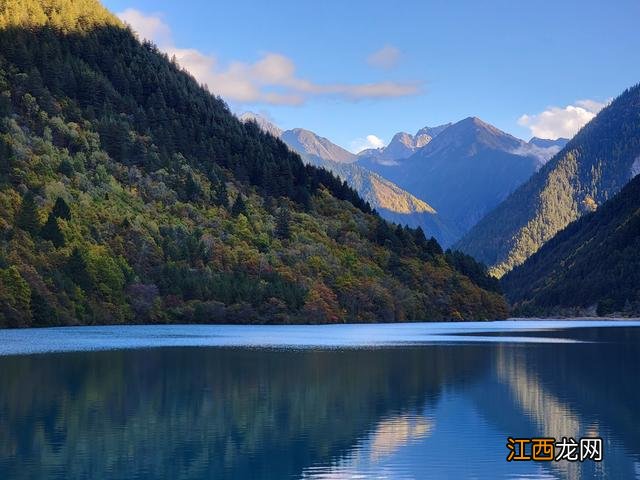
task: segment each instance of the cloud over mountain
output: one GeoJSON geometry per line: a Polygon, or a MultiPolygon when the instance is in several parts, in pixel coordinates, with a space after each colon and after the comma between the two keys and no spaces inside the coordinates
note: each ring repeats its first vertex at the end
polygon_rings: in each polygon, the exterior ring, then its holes
{"type": "Polygon", "coordinates": [[[578,131],[583,126],[591,120],[607,104],[592,100],[587,99],[578,101],[573,105],[568,105],[563,108],[554,106],[548,108],[544,111],[538,114],[529,115],[524,113],[518,120],[518,124],[529,128],[533,136],[545,139],[572,138],[578,131]]]}
{"type": "MultiPolygon", "coordinates": [[[[188,48],[180,48],[176,46],[169,26],[159,14],[146,14],[134,9],[127,9],[117,15],[142,38],[155,42],[159,48],[172,57],[201,83],[207,85],[210,91],[221,96],[227,101],[239,103],[259,103],[279,105],[299,105],[314,97],[329,97],[350,101],[391,98],[416,95],[422,92],[422,84],[418,82],[397,82],[391,81],[364,83],[318,83],[298,76],[293,60],[282,54],[271,52],[264,53],[261,58],[253,62],[237,61],[222,64],[215,55],[206,54],[196,49],[188,48]]],[[[387,64],[393,60],[394,53],[386,50],[376,61],[387,64]]]]}
{"type": "Polygon", "coordinates": [[[384,147],[385,143],[382,139],[375,135],[370,134],[363,138],[357,138],[350,142],[350,151],[354,153],[358,153],[364,150],[371,149],[376,149],[384,147]]]}

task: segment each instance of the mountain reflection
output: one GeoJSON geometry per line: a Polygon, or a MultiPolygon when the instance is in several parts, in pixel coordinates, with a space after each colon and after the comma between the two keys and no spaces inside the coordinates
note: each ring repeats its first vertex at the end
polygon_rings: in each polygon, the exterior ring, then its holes
{"type": "MultiPolygon", "coordinates": [[[[298,477],[306,466],[329,462],[347,452],[357,439],[383,418],[435,402],[444,383],[476,374],[485,363],[476,349],[404,349],[336,351],[281,351],[238,349],[163,349],[6,357],[0,359],[0,478],[124,477],[129,478],[289,478],[298,477]]],[[[426,427],[411,425],[413,435],[426,427]]]]}
{"type": "Polygon", "coordinates": [[[372,461],[376,461],[381,458],[392,454],[410,442],[426,438],[434,427],[434,420],[419,415],[415,416],[404,415],[382,420],[376,427],[372,435],[370,451],[370,457],[372,461]]]}
{"type": "Polygon", "coordinates": [[[510,478],[536,475],[551,478],[635,478],[640,456],[638,371],[640,364],[638,334],[622,328],[604,338],[586,330],[575,335],[588,335],[591,343],[510,345],[506,344],[439,345],[367,350],[278,350],[223,348],[180,348],[0,357],[0,478],[252,478],[259,479],[304,478],[341,478],[379,476],[390,478],[510,478]],[[505,443],[507,436],[572,436],[601,435],[605,441],[605,460],[596,467],[593,463],[507,463],[505,443]]]}

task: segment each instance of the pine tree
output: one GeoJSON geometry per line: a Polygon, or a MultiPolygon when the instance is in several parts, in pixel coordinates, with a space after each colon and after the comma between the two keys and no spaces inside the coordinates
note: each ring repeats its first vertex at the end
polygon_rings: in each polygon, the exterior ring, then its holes
{"type": "Polygon", "coordinates": [[[63,159],[58,169],[58,172],[68,177],[72,177],[75,171],[72,163],[67,159],[63,159]]]}
{"type": "Polygon", "coordinates": [[[62,197],[58,197],[56,201],[52,210],[51,215],[55,216],[56,218],[60,218],[66,220],[71,220],[71,213],[70,209],[68,205],[62,197]]]}
{"type": "Polygon", "coordinates": [[[229,204],[228,193],[225,182],[221,181],[217,190],[215,200],[216,205],[221,206],[228,209],[229,204]]]}
{"type": "Polygon", "coordinates": [[[423,230],[422,227],[419,226],[415,229],[414,234],[414,239],[416,244],[420,246],[422,246],[426,244],[427,240],[423,230]]]}
{"type": "Polygon", "coordinates": [[[188,201],[195,202],[199,201],[202,197],[204,192],[200,184],[192,172],[188,172],[186,180],[184,189],[185,193],[185,197],[188,201]]]}
{"type": "Polygon", "coordinates": [[[57,247],[64,246],[65,242],[63,234],[59,226],[58,219],[71,220],[71,212],[69,207],[62,197],[58,197],[54,206],[48,217],[47,221],[40,231],[42,239],[49,240],[57,247]]]}
{"type": "Polygon", "coordinates": [[[16,219],[16,225],[20,228],[32,234],[36,234],[39,229],[39,224],[37,208],[33,194],[31,192],[27,192],[23,198],[21,207],[16,219]]]}
{"type": "Polygon", "coordinates": [[[0,175],[7,175],[10,173],[12,161],[12,151],[11,147],[4,139],[0,137],[0,175]]]}
{"type": "Polygon", "coordinates": [[[375,231],[375,241],[379,244],[385,246],[387,241],[391,239],[391,232],[388,223],[384,220],[378,217],[378,220],[375,231]]]}
{"type": "Polygon", "coordinates": [[[433,256],[439,255],[443,255],[443,251],[441,247],[437,241],[434,237],[432,237],[428,240],[427,245],[427,252],[433,256]]]}
{"type": "Polygon", "coordinates": [[[87,291],[91,290],[92,286],[91,278],[88,272],[86,260],[78,248],[76,247],[67,261],[65,268],[66,272],[73,281],[84,290],[87,291]]]}
{"type": "Polygon", "coordinates": [[[8,116],[11,112],[11,98],[9,92],[3,92],[1,93],[0,94],[0,117],[8,116]]]}
{"type": "Polygon", "coordinates": [[[290,224],[291,216],[288,207],[284,206],[281,207],[277,217],[276,228],[275,232],[278,237],[282,239],[289,239],[291,235],[290,224]]]}
{"type": "Polygon", "coordinates": [[[52,211],[48,217],[47,221],[42,228],[40,233],[42,238],[46,240],[50,240],[56,247],[61,247],[65,245],[65,240],[61,230],[60,229],[57,218],[52,211]]]}
{"type": "Polygon", "coordinates": [[[239,193],[232,207],[231,214],[235,217],[236,217],[241,214],[246,214],[246,206],[245,202],[242,197],[242,194],[239,193]]]}
{"type": "Polygon", "coordinates": [[[36,291],[31,291],[31,308],[33,323],[33,325],[38,326],[56,325],[59,321],[57,312],[47,301],[47,300],[36,291]]]}

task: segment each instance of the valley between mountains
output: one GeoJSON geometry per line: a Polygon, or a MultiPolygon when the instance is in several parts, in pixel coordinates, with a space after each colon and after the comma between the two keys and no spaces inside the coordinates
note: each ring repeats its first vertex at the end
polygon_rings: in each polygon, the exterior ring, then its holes
{"type": "Polygon", "coordinates": [[[590,314],[631,316],[640,314],[640,283],[637,278],[640,200],[635,177],[640,173],[640,86],[632,86],[616,98],[572,138],[521,140],[474,116],[410,133],[399,131],[386,146],[353,153],[302,126],[284,131],[264,117],[250,113],[236,116],[226,104],[150,41],[141,42],[131,29],[96,0],[13,0],[0,3],[0,327],[141,323],[335,323],[473,320],[503,319],[515,312],[525,315],[590,314]]]}

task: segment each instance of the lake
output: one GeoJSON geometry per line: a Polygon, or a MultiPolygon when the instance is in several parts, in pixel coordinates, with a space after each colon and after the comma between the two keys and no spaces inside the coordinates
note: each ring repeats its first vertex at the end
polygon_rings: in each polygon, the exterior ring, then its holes
{"type": "Polygon", "coordinates": [[[0,331],[0,479],[156,479],[367,479],[484,478],[569,479],[587,478],[640,479],[640,321],[508,321],[487,323],[300,326],[139,326],[85,327],[0,331]],[[602,437],[603,461],[507,462],[507,437],[602,437]]]}

